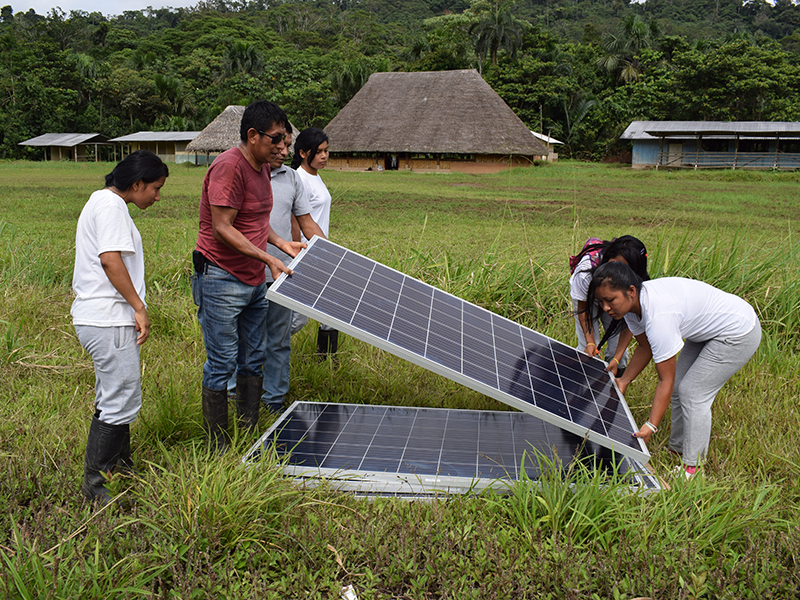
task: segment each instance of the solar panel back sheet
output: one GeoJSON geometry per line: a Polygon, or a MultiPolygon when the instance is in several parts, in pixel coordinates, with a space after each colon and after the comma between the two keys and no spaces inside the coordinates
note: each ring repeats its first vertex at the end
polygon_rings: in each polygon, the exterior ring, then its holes
{"type": "Polygon", "coordinates": [[[638,429],[624,400],[602,361],[588,356],[571,347],[329,241],[315,236],[292,263],[293,276],[281,275],[269,288],[267,298],[378,347],[581,437],[645,464],[649,461],[649,453],[641,439],[631,436],[638,429]]]}

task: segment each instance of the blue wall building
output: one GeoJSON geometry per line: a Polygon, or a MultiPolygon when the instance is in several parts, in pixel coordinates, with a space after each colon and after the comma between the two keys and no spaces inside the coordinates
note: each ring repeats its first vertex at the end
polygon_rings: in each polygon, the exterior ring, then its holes
{"type": "Polygon", "coordinates": [[[800,169],[800,122],[773,122],[753,121],[731,122],[696,121],[633,121],[622,135],[620,139],[632,141],[632,168],[707,168],[784,169],[789,170],[800,169]]]}

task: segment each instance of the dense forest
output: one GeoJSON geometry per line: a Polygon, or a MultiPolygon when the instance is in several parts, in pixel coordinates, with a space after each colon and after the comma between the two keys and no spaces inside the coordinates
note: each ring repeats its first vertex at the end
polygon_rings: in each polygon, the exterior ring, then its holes
{"type": "Polygon", "coordinates": [[[56,9],[45,16],[4,6],[0,11],[0,158],[41,158],[41,151],[18,146],[18,142],[48,132],[95,132],[114,137],[142,130],[200,130],[227,106],[265,97],[281,104],[297,126],[323,126],[346,104],[374,71],[419,71],[476,68],[529,127],[565,141],[561,155],[597,160],[619,153],[618,137],[631,120],[800,120],[800,6],[791,0],[647,0],[641,3],[616,0],[203,0],[191,9],[147,9],[114,16],[56,9]]]}

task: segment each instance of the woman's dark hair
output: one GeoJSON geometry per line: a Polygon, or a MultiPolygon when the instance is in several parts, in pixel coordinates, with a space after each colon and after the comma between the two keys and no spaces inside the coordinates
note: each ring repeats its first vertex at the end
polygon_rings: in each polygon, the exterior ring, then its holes
{"type": "MultiPolygon", "coordinates": [[[[612,261],[600,265],[594,270],[587,294],[587,310],[589,314],[588,322],[591,329],[592,322],[599,314],[594,312],[598,307],[595,301],[597,289],[602,285],[608,285],[613,290],[626,291],[632,286],[636,288],[637,293],[641,293],[643,279],[627,264],[617,261],[612,261]]],[[[624,323],[624,319],[614,320],[605,333],[598,347],[602,346],[624,323]]]]}
{"type": "Polygon", "coordinates": [[[169,173],[167,165],[154,153],[144,150],[137,150],[126,157],[105,177],[105,187],[113,187],[122,192],[129,189],[140,180],[147,184],[151,183],[163,177],[168,177],[169,173]]]}
{"type": "Polygon", "coordinates": [[[602,252],[600,261],[598,267],[618,257],[623,258],[631,268],[643,281],[648,281],[650,277],[647,271],[647,252],[643,243],[636,237],[630,235],[626,235],[614,239],[606,245],[602,252]]]}
{"type": "MultiPolygon", "coordinates": [[[[579,260],[586,254],[595,250],[600,250],[600,260],[597,266],[591,268],[594,283],[594,276],[601,266],[609,264],[624,264],[611,260],[619,257],[624,259],[640,280],[645,281],[651,279],[647,270],[647,252],[644,243],[636,237],[630,235],[626,235],[611,240],[586,246],[578,256],[579,260]]],[[[598,345],[598,350],[613,336],[619,332],[625,325],[623,319],[613,320],[598,345]]],[[[590,328],[595,317],[596,310],[594,294],[595,287],[590,284],[590,288],[587,300],[588,323],[590,328]]]]}
{"type": "Polygon", "coordinates": [[[304,160],[300,153],[301,150],[308,153],[305,160],[309,165],[316,155],[321,144],[325,142],[329,142],[328,136],[321,129],[315,128],[307,128],[298,135],[294,142],[294,152],[291,167],[296,170],[304,160]]]}

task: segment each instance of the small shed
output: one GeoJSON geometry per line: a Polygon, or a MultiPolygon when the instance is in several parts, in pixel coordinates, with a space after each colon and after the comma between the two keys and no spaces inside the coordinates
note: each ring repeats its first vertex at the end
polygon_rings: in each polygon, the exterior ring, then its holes
{"type": "Polygon", "coordinates": [[[530,165],[547,157],[548,150],[491,87],[487,84],[475,69],[451,71],[375,73],[351,100],[324,129],[331,141],[331,157],[327,168],[355,170],[383,170],[452,171],[480,173],[495,172],[508,167],[530,165]]]}
{"type": "Polygon", "coordinates": [[[200,132],[196,131],[180,132],[163,132],[141,131],[136,133],[111,139],[110,142],[120,144],[122,150],[120,155],[124,156],[136,150],[147,150],[159,156],[164,162],[179,163],[193,161],[192,157],[186,149],[188,143],[192,141],[200,132]]]}
{"type": "Polygon", "coordinates": [[[101,150],[105,150],[104,154],[111,154],[113,147],[106,136],[96,133],[47,133],[18,143],[23,146],[38,146],[44,148],[44,160],[57,161],[67,160],[77,162],[108,160],[108,156],[100,156],[101,150]]]}
{"type": "Polygon", "coordinates": [[[558,160],[558,154],[556,151],[556,145],[563,145],[564,143],[552,137],[531,130],[531,134],[544,144],[548,151],[547,160],[549,162],[554,162],[558,160]]]}
{"type": "Polygon", "coordinates": [[[637,168],[705,168],[788,169],[792,170],[800,168],[800,122],[777,122],[751,121],[729,122],[699,121],[633,121],[622,135],[620,139],[632,141],[632,167],[637,168]]]}
{"type": "Polygon", "coordinates": [[[246,106],[229,105],[186,146],[186,151],[195,155],[194,164],[204,164],[209,165],[218,154],[236,146],[241,142],[240,131],[241,120],[246,106]]]}

